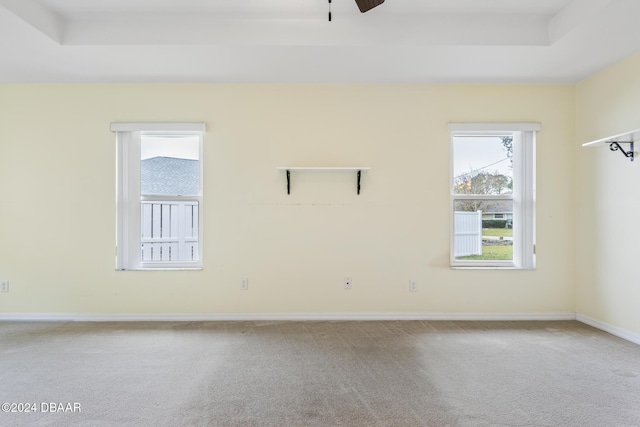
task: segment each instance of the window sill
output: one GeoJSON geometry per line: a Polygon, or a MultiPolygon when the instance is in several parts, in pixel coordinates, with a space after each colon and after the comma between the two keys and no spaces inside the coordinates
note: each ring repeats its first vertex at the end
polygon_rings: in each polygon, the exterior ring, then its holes
{"type": "Polygon", "coordinates": [[[450,266],[450,269],[455,270],[533,270],[536,268],[528,268],[512,266],[450,266]]]}
{"type": "Polygon", "coordinates": [[[201,267],[156,267],[152,268],[142,268],[120,269],[116,269],[116,271],[198,271],[204,269],[201,267]]]}

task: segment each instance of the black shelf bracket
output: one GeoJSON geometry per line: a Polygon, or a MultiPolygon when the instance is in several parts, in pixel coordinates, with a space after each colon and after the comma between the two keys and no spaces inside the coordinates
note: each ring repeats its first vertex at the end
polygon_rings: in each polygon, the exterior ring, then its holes
{"type": "Polygon", "coordinates": [[[632,141],[611,141],[609,147],[611,151],[620,151],[625,157],[630,159],[630,161],[634,161],[634,142],[632,141]],[[625,151],[620,144],[630,144],[629,149],[630,147],[629,151],[625,151]]]}
{"type": "Polygon", "coordinates": [[[360,195],[361,191],[361,180],[363,172],[367,172],[371,168],[367,167],[293,167],[277,167],[276,169],[286,174],[286,183],[287,195],[291,194],[291,172],[302,172],[306,171],[311,172],[347,172],[351,173],[356,172],[356,184],[357,194],[360,195]]]}
{"type": "Polygon", "coordinates": [[[287,194],[290,194],[290,170],[286,170],[287,186],[287,194]]]}

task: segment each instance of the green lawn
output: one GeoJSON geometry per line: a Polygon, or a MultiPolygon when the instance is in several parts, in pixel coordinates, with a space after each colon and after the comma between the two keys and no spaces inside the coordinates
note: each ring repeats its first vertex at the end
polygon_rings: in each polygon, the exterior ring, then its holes
{"type": "MultiPolygon", "coordinates": [[[[482,249],[482,255],[475,255],[460,257],[456,258],[460,260],[513,260],[513,245],[487,245],[483,244],[482,249]]],[[[513,230],[505,228],[491,228],[489,229],[482,229],[482,237],[513,237],[513,230]]]]}
{"type": "Polygon", "coordinates": [[[512,229],[502,228],[494,228],[492,229],[483,229],[482,234],[483,236],[512,237],[513,235],[513,231],[512,229]]]}
{"type": "Polygon", "coordinates": [[[483,246],[482,249],[483,255],[475,255],[455,258],[461,260],[513,260],[513,245],[493,245],[491,246],[483,246]]]}

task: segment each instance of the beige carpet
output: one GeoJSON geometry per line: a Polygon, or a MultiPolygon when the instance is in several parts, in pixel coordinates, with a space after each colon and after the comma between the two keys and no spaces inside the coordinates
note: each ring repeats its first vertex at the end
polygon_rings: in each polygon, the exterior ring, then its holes
{"type": "Polygon", "coordinates": [[[577,322],[384,322],[204,322],[182,323],[0,323],[0,403],[35,404],[35,413],[0,413],[0,426],[409,426],[640,426],[640,347],[577,322]],[[70,409],[78,403],[81,412],[51,412],[51,402],[55,409],[70,409]]]}

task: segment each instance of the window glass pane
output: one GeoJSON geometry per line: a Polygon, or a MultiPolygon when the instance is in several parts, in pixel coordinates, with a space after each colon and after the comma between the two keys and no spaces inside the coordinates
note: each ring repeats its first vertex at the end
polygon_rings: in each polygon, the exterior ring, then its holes
{"type": "Polygon", "coordinates": [[[140,189],[142,195],[178,195],[183,196],[199,194],[199,136],[148,136],[142,135],[141,140],[140,189]]]}
{"type": "Polygon", "coordinates": [[[466,260],[477,261],[513,260],[513,200],[454,200],[454,259],[462,261],[466,260]],[[504,219],[495,219],[500,213],[504,219]]]}
{"type": "Polygon", "coordinates": [[[513,184],[512,179],[512,146],[513,136],[453,136],[453,194],[484,194],[495,195],[512,193],[513,184]]]}

